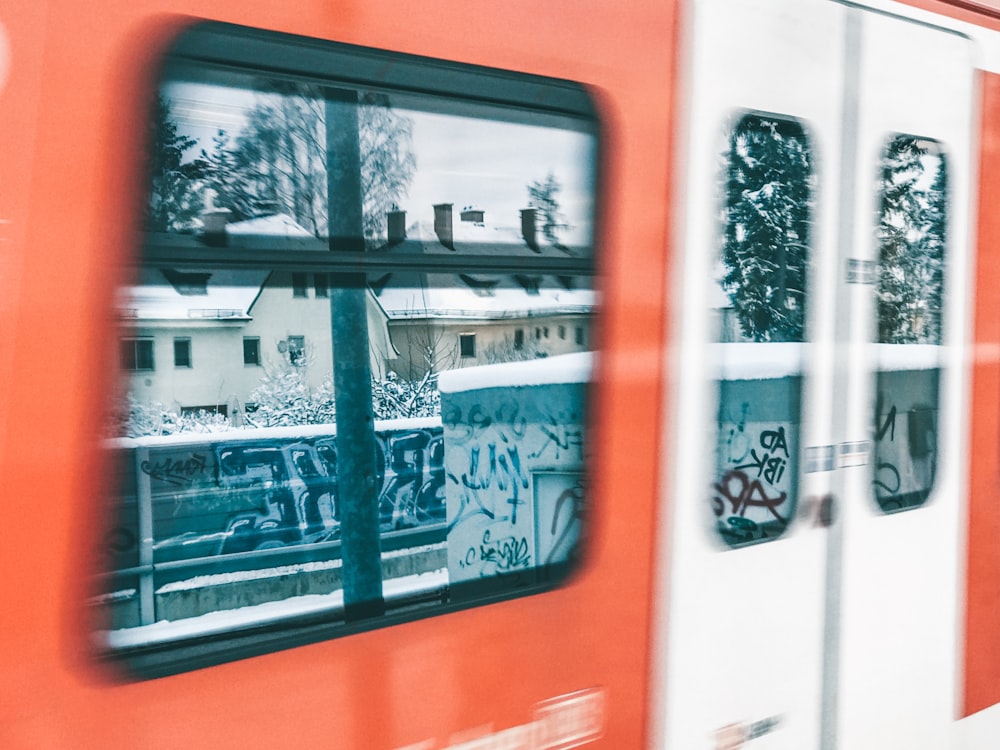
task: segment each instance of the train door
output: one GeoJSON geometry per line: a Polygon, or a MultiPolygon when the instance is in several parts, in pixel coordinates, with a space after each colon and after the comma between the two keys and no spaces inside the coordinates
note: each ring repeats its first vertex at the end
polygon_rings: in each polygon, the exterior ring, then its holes
{"type": "Polygon", "coordinates": [[[676,421],[667,426],[664,495],[671,500],[664,515],[654,743],[673,748],[788,748],[943,747],[954,711],[958,520],[963,489],[960,474],[966,241],[973,70],[968,40],[948,31],[849,4],[818,0],[698,0],[688,8],[685,149],[679,208],[676,347],[670,347],[676,421]]]}

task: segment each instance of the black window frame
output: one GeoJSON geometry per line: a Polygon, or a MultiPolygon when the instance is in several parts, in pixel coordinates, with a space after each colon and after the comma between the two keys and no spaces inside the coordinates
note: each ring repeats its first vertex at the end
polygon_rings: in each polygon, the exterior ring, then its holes
{"type": "MultiPolygon", "coordinates": [[[[794,365],[785,362],[785,373],[766,377],[744,377],[736,364],[714,380],[714,457],[710,471],[708,517],[712,519],[714,542],[722,549],[744,549],[785,539],[799,510],[804,350],[811,340],[806,314],[811,288],[820,169],[817,163],[814,137],[805,121],[791,114],[740,111],[729,124],[720,178],[719,264],[725,274],[717,281],[727,295],[726,283],[742,289],[767,290],[764,298],[749,296],[756,306],[743,302],[742,346],[790,345],[798,348],[794,365]],[[744,222],[746,215],[757,218],[756,205],[750,197],[766,181],[779,196],[792,195],[785,205],[794,206],[792,222],[765,224],[771,236],[758,242],[748,241],[744,222]],[[745,271],[760,254],[778,248],[798,250],[796,259],[790,251],[777,272],[778,264],[763,262],[754,265],[755,274],[745,271]],[[766,323],[758,330],[746,330],[745,319],[758,320],[748,310],[769,310],[794,311],[798,314],[758,316],[766,323]],[[753,154],[755,171],[741,168],[751,150],[741,144],[748,141],[761,151],[753,154]],[[759,457],[768,464],[755,474],[752,464],[759,457]],[[734,451],[732,434],[739,434],[740,448],[734,451]],[[789,146],[781,150],[773,148],[775,142],[789,146]]],[[[734,345],[720,325],[711,335],[718,362],[727,362],[734,345]]]]}
{"type": "Polygon", "coordinates": [[[243,365],[258,367],[262,365],[261,358],[260,337],[256,336],[244,336],[242,340],[243,342],[243,365]],[[253,357],[247,357],[251,350],[253,353],[253,357]],[[253,344],[252,349],[248,349],[248,344],[253,344]]]}
{"type": "Polygon", "coordinates": [[[180,369],[189,369],[193,368],[193,364],[192,341],[191,337],[184,336],[180,337],[174,337],[173,342],[174,367],[180,369]]]}
{"type": "MultiPolygon", "coordinates": [[[[191,235],[148,233],[134,264],[143,269],[185,268],[195,270],[244,269],[305,276],[308,297],[308,274],[327,275],[330,293],[375,278],[388,271],[445,274],[484,273],[588,277],[597,287],[594,249],[597,245],[601,179],[599,154],[602,144],[598,115],[587,88],[577,83],[281,34],[208,21],[189,28],[175,41],[161,70],[162,79],[171,81],[173,66],[207,72],[225,82],[233,70],[241,76],[258,76],[361,90],[385,91],[407,96],[433,97],[465,114],[480,108],[494,116],[515,116],[527,122],[543,121],[592,136],[596,150],[593,168],[594,229],[588,254],[538,257],[515,252],[507,254],[411,256],[389,255],[355,249],[356,243],[331,253],[306,250],[280,236],[257,237],[228,246],[226,242],[203,242],[191,235]]],[[[573,558],[538,570],[538,581],[513,588],[507,580],[468,582],[468,595],[410,614],[392,614],[362,622],[291,622],[245,634],[235,630],[206,644],[181,641],[134,652],[112,649],[101,651],[100,658],[123,662],[136,677],[157,677],[371,629],[560,587],[579,562],[576,553],[573,558]]]]}
{"type": "Polygon", "coordinates": [[[124,337],[120,339],[120,361],[122,370],[128,372],[155,372],[155,343],[153,337],[136,336],[134,337],[124,337]],[[144,364],[148,362],[148,367],[144,364]]]}
{"type": "Polygon", "coordinates": [[[459,334],[459,347],[460,357],[464,359],[476,358],[476,334],[472,332],[464,332],[459,334]]]}
{"type": "Polygon", "coordinates": [[[314,273],[314,294],[316,298],[328,298],[330,283],[329,274],[325,273],[314,273]]]}

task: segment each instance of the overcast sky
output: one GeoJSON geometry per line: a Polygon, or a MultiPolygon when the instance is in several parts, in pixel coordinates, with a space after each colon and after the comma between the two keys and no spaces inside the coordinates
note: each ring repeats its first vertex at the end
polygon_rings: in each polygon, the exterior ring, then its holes
{"type": "MultiPolygon", "coordinates": [[[[456,212],[469,204],[486,211],[487,223],[498,226],[517,226],[520,210],[528,205],[527,184],[545,179],[551,171],[562,186],[558,197],[562,212],[573,230],[564,240],[590,242],[594,207],[593,187],[596,146],[593,136],[563,129],[420,111],[395,109],[413,121],[413,145],[418,165],[408,195],[399,200],[400,207],[407,211],[408,221],[433,221],[433,203],[454,203],[456,212]]],[[[169,84],[163,89],[182,133],[197,138],[201,145],[187,153],[193,159],[202,147],[209,151],[212,137],[220,127],[234,137],[245,124],[245,112],[254,105],[258,95],[246,89],[184,82],[169,84]]]]}

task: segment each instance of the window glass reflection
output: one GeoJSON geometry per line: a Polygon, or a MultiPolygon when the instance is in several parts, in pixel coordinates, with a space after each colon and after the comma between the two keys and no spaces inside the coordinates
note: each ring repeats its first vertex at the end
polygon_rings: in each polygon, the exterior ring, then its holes
{"type": "Polygon", "coordinates": [[[715,420],[715,465],[710,497],[717,533],[727,545],[735,547],[772,540],[782,535],[794,516],[797,499],[801,391],[814,182],[811,148],[801,124],[791,119],[747,114],[735,123],[730,136],[723,179],[723,239],[713,306],[718,344],[712,347],[718,399],[715,420]]]}
{"type": "Polygon", "coordinates": [[[887,513],[922,506],[932,490],[936,470],[940,388],[940,347],[942,340],[947,224],[947,161],[938,143],[908,135],[897,135],[889,141],[881,161],[879,180],[877,315],[876,396],[874,419],[873,493],[880,508],[887,513]]]}
{"type": "Polygon", "coordinates": [[[336,81],[307,81],[309,70],[286,80],[176,60],[169,63],[153,109],[145,257],[118,296],[120,389],[109,442],[118,471],[100,606],[108,621],[102,639],[112,650],[142,651],[204,635],[312,618],[338,623],[367,620],[399,607],[414,611],[522,592],[561,580],[578,558],[584,518],[587,403],[596,304],[592,262],[597,138],[592,116],[361,87],[336,81]]]}

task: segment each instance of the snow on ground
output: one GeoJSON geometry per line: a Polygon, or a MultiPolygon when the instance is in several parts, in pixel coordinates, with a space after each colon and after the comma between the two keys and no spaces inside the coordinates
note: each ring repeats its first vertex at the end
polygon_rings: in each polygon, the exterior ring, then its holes
{"type": "MultiPolygon", "coordinates": [[[[268,568],[198,576],[165,585],[157,589],[157,593],[167,593],[185,590],[190,590],[245,581],[265,579],[301,573],[332,569],[342,567],[342,559],[295,564],[268,568]]],[[[434,544],[381,552],[382,561],[398,557],[404,557],[444,548],[445,543],[434,544]]]]}
{"type": "MultiPolygon", "coordinates": [[[[324,613],[336,617],[343,610],[343,589],[323,595],[309,595],[289,598],[281,601],[210,613],[200,616],[177,621],[162,621],[149,625],[110,631],[100,631],[94,634],[102,647],[117,649],[154,645],[191,638],[235,631],[275,623],[298,616],[324,613]]],[[[448,584],[448,570],[444,568],[434,571],[383,581],[383,595],[387,603],[416,594],[442,589],[448,584]]]]}

